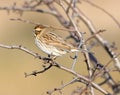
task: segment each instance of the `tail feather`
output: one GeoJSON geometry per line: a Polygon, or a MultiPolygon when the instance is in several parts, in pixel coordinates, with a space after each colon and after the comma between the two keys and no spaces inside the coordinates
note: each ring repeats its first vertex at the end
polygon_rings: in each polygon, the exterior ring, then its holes
{"type": "Polygon", "coordinates": [[[70,50],[72,51],[70,52],[75,52],[80,50],[76,48],[75,48],[70,50]]]}

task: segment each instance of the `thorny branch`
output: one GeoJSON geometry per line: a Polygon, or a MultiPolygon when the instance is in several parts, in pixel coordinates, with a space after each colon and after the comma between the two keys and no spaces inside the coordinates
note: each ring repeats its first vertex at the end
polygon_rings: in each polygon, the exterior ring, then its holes
{"type": "Polygon", "coordinates": [[[43,70],[36,70],[31,73],[25,73],[25,77],[33,75],[36,76],[37,74],[44,73],[44,72],[49,70],[51,67],[55,67],[65,71],[73,75],[75,78],[71,81],[66,84],[64,84],[60,87],[50,91],[48,91],[48,94],[51,94],[56,91],[60,91],[65,87],[76,82],[80,82],[86,85],[87,86],[83,89],[77,89],[78,94],[80,94],[80,95],[84,93],[89,89],[91,93],[91,95],[95,95],[94,89],[96,89],[103,93],[105,95],[113,95],[107,91],[100,86],[99,84],[94,82],[95,79],[101,77],[103,77],[105,80],[100,84],[107,84],[112,88],[113,92],[113,94],[117,94],[120,93],[120,84],[116,82],[115,81],[113,77],[111,75],[108,69],[108,65],[112,62],[110,61],[114,61],[114,65],[118,72],[120,71],[120,62],[118,58],[119,54],[115,53],[113,50],[113,49],[115,46],[115,44],[111,44],[100,36],[99,33],[103,32],[104,30],[97,31],[94,25],[91,21],[88,16],[86,16],[82,10],[79,7],[82,2],[86,2],[92,6],[96,8],[101,10],[114,20],[116,24],[120,27],[120,24],[118,20],[111,14],[101,7],[95,4],[89,0],[31,0],[29,1],[25,0],[22,6],[20,7],[17,6],[17,3],[13,3],[13,5],[12,6],[8,6],[2,7],[0,5],[0,10],[5,10],[9,13],[11,11],[19,13],[22,16],[24,12],[35,12],[49,14],[57,18],[58,20],[65,28],[60,28],[56,27],[33,22],[19,18],[13,18],[10,20],[14,21],[15,20],[21,21],[25,23],[36,25],[42,25],[48,28],[67,31],[71,34],[70,35],[69,37],[74,39],[76,42],[77,47],[80,48],[83,53],[84,58],[87,66],[87,70],[89,74],[87,77],[81,75],[75,71],[75,64],[77,64],[77,61],[79,57],[78,54],[80,52],[76,52],[75,54],[75,58],[73,58],[73,64],[71,69],[70,67],[70,69],[61,65],[57,62],[56,61],[51,59],[52,58],[44,57],[42,56],[37,53],[34,53],[33,51],[26,48],[20,45],[15,45],[9,46],[11,45],[6,45],[0,44],[1,49],[2,48],[13,49],[17,49],[25,52],[39,59],[44,61],[43,70]],[[88,45],[92,47],[94,46],[88,43],[92,38],[96,39],[104,48],[105,50],[111,58],[111,59],[108,63],[104,65],[100,63],[93,53],[91,53],[91,49],[88,48],[88,45]],[[77,18],[78,20],[82,20],[88,28],[91,35],[86,41],[80,28],[76,19],[77,18]],[[66,13],[67,19],[65,17],[61,12],[55,5],[55,3],[62,8],[65,13],[66,13]],[[38,7],[41,6],[44,5],[48,7],[48,10],[45,10],[38,7]],[[49,64],[47,67],[46,64],[49,64]]]}

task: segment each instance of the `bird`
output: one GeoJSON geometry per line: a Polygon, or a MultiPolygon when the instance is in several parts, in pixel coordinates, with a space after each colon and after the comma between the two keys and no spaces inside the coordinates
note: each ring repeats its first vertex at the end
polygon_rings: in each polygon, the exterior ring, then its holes
{"type": "Polygon", "coordinates": [[[66,41],[61,37],[53,32],[53,29],[52,32],[49,28],[42,25],[36,25],[33,31],[33,32],[35,39],[35,43],[40,50],[42,50],[42,51],[50,56],[54,56],[54,58],[59,57],[57,56],[61,56],[67,53],[79,51],[79,49],[66,41]]]}

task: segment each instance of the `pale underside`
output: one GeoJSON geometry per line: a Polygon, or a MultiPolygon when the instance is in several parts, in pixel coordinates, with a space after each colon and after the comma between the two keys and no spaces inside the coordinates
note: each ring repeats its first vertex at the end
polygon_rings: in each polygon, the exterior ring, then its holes
{"type": "Polygon", "coordinates": [[[60,37],[53,33],[49,32],[50,33],[46,33],[41,35],[37,35],[37,36],[35,40],[36,45],[44,52],[50,55],[56,56],[60,56],[69,52],[74,52],[79,50],[73,46],[65,41],[60,37]]]}

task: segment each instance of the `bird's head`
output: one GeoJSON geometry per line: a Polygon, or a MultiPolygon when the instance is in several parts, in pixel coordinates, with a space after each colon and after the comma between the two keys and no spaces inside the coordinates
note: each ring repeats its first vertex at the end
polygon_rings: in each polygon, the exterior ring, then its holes
{"type": "Polygon", "coordinates": [[[43,33],[43,32],[45,28],[45,27],[41,25],[37,25],[37,27],[36,25],[33,31],[34,35],[36,36],[43,33]]]}

